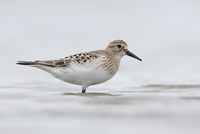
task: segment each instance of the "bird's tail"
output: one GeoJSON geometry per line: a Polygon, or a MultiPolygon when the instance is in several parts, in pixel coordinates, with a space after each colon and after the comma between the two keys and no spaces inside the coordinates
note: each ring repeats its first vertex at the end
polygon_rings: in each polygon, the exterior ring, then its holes
{"type": "Polygon", "coordinates": [[[38,62],[37,61],[19,61],[15,64],[24,65],[34,66],[38,65],[38,62]]]}

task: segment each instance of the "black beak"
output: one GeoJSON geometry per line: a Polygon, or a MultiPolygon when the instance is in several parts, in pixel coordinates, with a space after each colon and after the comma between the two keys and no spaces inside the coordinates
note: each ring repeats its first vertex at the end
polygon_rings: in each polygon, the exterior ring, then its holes
{"type": "Polygon", "coordinates": [[[141,59],[135,55],[131,52],[127,50],[126,53],[127,55],[132,57],[140,61],[142,61],[142,59],[141,59]]]}

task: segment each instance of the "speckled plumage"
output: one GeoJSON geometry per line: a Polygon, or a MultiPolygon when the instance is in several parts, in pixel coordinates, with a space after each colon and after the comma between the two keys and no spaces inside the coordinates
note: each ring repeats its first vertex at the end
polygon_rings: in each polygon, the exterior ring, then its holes
{"type": "Polygon", "coordinates": [[[118,70],[119,68],[119,64],[122,57],[127,54],[128,55],[133,57],[139,60],[142,60],[136,56],[129,51],[128,52],[127,45],[124,41],[120,40],[116,40],[109,43],[109,44],[105,50],[96,50],[98,51],[85,52],[73,55],[57,60],[38,61],[32,62],[24,61],[20,61],[16,64],[24,65],[28,65],[33,66],[48,72],[53,75],[53,76],[66,82],[78,85],[80,85],[83,87],[82,92],[84,93],[86,89],[88,86],[97,84],[102,83],[108,80],[114,76],[118,70]]]}

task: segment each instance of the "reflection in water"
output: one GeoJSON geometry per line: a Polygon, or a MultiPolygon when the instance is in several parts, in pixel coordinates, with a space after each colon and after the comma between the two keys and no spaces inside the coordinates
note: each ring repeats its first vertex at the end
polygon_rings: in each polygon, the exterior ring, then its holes
{"type": "Polygon", "coordinates": [[[99,92],[95,93],[94,92],[92,93],[64,93],[64,95],[68,95],[79,96],[91,97],[104,96],[119,96],[117,94],[103,93],[97,93],[99,92]]]}

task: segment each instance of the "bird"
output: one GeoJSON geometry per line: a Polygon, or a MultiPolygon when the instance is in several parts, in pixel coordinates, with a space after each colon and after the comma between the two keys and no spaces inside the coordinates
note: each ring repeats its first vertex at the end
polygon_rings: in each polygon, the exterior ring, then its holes
{"type": "Polygon", "coordinates": [[[110,42],[106,48],[107,49],[87,52],[84,52],[72,55],[56,60],[48,60],[42,61],[38,60],[34,61],[18,61],[16,64],[29,66],[38,68],[49,73],[55,77],[56,78],[68,83],[69,83],[82,86],[82,93],[85,93],[87,88],[92,85],[103,83],[107,81],[113,77],[115,75],[119,68],[120,62],[123,56],[127,55],[136,59],[140,61],[142,61],[143,60],[128,50],[126,41],[120,40],[115,40],[111,42],[110,42]]]}

